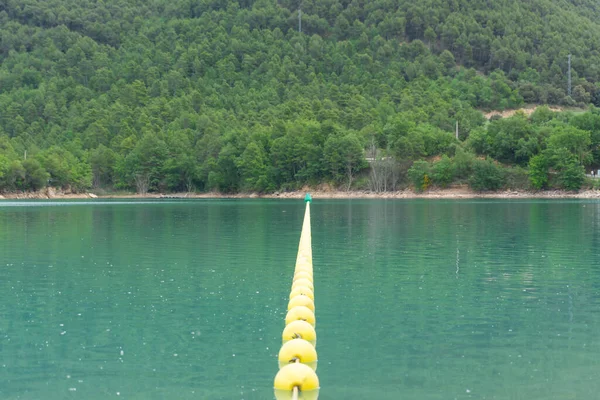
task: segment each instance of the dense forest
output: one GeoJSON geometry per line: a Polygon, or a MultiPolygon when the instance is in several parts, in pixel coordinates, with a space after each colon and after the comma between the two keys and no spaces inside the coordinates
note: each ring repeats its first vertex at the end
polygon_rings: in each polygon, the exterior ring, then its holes
{"type": "Polygon", "coordinates": [[[418,190],[465,182],[477,190],[562,188],[574,191],[587,184],[584,170],[600,166],[600,59],[600,6],[593,0],[427,0],[412,2],[401,0],[170,0],[0,0],[0,191],[37,190],[49,185],[74,190],[176,191],[269,192],[325,183],[346,189],[395,190],[408,185],[418,190]],[[515,108],[532,103],[580,107],[582,111],[556,113],[542,106],[529,116],[519,113],[509,118],[484,118],[482,111],[515,108]],[[572,55],[571,92],[568,80],[568,54],[572,55]]]}

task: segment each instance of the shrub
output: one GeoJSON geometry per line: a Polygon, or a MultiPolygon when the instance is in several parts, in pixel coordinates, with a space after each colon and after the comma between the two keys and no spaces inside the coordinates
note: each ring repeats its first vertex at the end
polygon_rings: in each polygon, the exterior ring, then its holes
{"type": "Polygon", "coordinates": [[[469,181],[471,188],[477,191],[490,191],[497,190],[503,187],[505,183],[505,174],[502,168],[497,165],[490,159],[484,160],[476,160],[473,164],[473,171],[469,181]]]}
{"type": "Polygon", "coordinates": [[[556,182],[560,188],[567,190],[579,190],[585,179],[585,170],[583,166],[578,163],[578,158],[567,149],[563,148],[559,148],[549,153],[549,163],[556,172],[556,182]]]}
{"type": "Polygon", "coordinates": [[[426,161],[421,160],[419,161],[415,161],[412,166],[408,171],[408,175],[409,179],[414,186],[416,192],[420,192],[427,189],[429,185],[430,181],[429,174],[430,176],[430,164],[426,161]]]}
{"type": "Polygon", "coordinates": [[[591,178],[586,176],[583,183],[582,187],[586,189],[594,190],[598,190],[600,187],[600,180],[595,178],[591,178]]]}
{"type": "Polygon", "coordinates": [[[543,154],[539,154],[531,158],[529,162],[529,169],[528,173],[531,186],[535,189],[539,190],[547,186],[548,182],[548,171],[549,167],[547,158],[543,154]]]}
{"type": "Polygon", "coordinates": [[[472,167],[475,157],[473,153],[466,151],[462,147],[457,147],[453,161],[455,169],[454,173],[456,178],[461,179],[465,179],[469,177],[472,171],[472,167]]]}
{"type": "Polygon", "coordinates": [[[370,186],[370,181],[368,176],[363,176],[354,180],[351,186],[352,190],[369,190],[370,186]]]}
{"type": "Polygon", "coordinates": [[[585,180],[585,171],[584,167],[580,165],[573,159],[571,162],[563,166],[561,170],[558,173],[557,180],[561,188],[567,190],[575,191],[580,189],[585,180]]]}
{"type": "Polygon", "coordinates": [[[524,168],[517,166],[504,169],[505,177],[505,181],[506,187],[515,190],[525,190],[530,189],[530,186],[528,172],[524,168]]]}
{"type": "Polygon", "coordinates": [[[444,155],[440,160],[434,163],[431,169],[431,176],[433,183],[441,187],[447,187],[453,181],[454,177],[454,173],[455,169],[453,161],[448,156],[444,155]]]}
{"type": "Polygon", "coordinates": [[[429,176],[426,173],[423,177],[422,191],[427,191],[431,184],[431,180],[429,176]]]}

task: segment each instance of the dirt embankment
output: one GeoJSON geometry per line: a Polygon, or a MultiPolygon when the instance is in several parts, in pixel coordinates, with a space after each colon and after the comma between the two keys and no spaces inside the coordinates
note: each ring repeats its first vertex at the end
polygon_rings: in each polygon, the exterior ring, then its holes
{"type": "MultiPolygon", "coordinates": [[[[483,112],[484,116],[488,120],[494,116],[499,116],[502,118],[508,118],[513,116],[519,111],[523,112],[528,118],[540,105],[531,105],[523,108],[517,109],[512,109],[501,111],[497,111],[483,112]]],[[[556,112],[561,112],[566,110],[562,107],[558,106],[548,106],[551,111],[556,112]]]]}

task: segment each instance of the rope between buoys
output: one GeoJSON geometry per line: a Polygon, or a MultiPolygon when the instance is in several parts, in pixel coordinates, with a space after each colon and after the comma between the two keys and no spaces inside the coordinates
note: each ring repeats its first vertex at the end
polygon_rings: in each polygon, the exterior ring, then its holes
{"type": "Polygon", "coordinates": [[[276,400],[317,400],[319,392],[319,382],[315,371],[317,367],[316,334],[314,329],[316,322],[314,311],[314,291],[311,234],[310,208],[311,198],[308,193],[305,198],[306,206],[296,261],[293,282],[285,321],[286,325],[282,337],[283,344],[279,354],[279,361],[280,369],[275,378],[274,388],[276,400]]]}
{"type": "MultiPolygon", "coordinates": [[[[299,392],[299,388],[298,386],[294,386],[293,389],[293,393],[292,400],[298,400],[299,392]]],[[[295,362],[295,363],[299,363],[301,361],[297,358],[295,362]]]]}

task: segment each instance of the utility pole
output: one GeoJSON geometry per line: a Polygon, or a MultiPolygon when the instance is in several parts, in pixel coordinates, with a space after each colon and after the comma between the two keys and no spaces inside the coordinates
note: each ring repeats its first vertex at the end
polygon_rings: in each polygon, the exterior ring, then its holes
{"type": "Polygon", "coordinates": [[[458,120],[456,120],[456,129],[455,131],[456,139],[459,140],[459,127],[458,120]]]}
{"type": "Polygon", "coordinates": [[[300,33],[302,32],[302,28],[301,13],[301,8],[299,8],[298,11],[298,29],[300,33]]]}
{"type": "Polygon", "coordinates": [[[568,95],[571,96],[572,92],[572,87],[571,68],[571,54],[569,54],[568,59],[568,95]]]}

